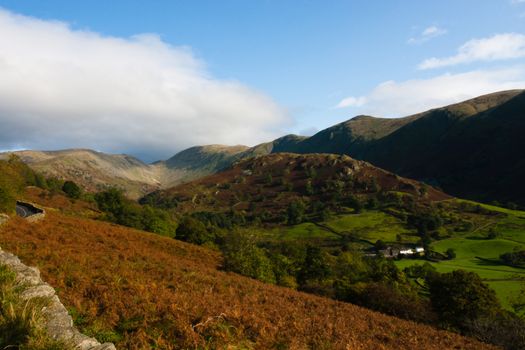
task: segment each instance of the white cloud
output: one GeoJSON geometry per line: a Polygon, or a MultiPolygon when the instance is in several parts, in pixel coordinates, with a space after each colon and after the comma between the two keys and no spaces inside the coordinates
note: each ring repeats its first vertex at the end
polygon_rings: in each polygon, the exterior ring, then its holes
{"type": "Polygon", "coordinates": [[[520,4],[525,3],[525,0],[511,0],[511,4],[520,4]]]}
{"type": "Polygon", "coordinates": [[[168,157],[180,149],[197,144],[219,143],[236,144],[253,144],[276,137],[290,121],[285,112],[268,97],[237,82],[214,79],[188,48],[170,46],[155,35],[147,34],[126,38],[107,37],[96,33],[71,29],[67,24],[22,16],[0,9],[0,149],[25,148],[48,149],[70,147],[88,147],[110,152],[127,152],[151,158],[168,157]]]}
{"type": "Polygon", "coordinates": [[[366,102],[366,98],[364,97],[354,97],[353,96],[345,98],[338,103],[334,108],[340,108],[355,107],[359,107],[363,106],[366,102]]]}
{"type": "Polygon", "coordinates": [[[431,58],[425,60],[417,67],[423,70],[474,62],[477,61],[491,61],[520,58],[525,56],[525,35],[517,33],[508,33],[504,34],[498,34],[488,38],[474,39],[467,42],[459,48],[457,54],[453,56],[442,58],[431,58]]]}
{"type": "Polygon", "coordinates": [[[448,33],[446,29],[435,26],[430,26],[423,30],[418,36],[410,38],[408,41],[409,44],[420,44],[425,42],[429,40],[445,34],[448,33]]]}
{"type": "Polygon", "coordinates": [[[458,74],[445,74],[428,79],[417,79],[400,82],[388,81],[380,84],[367,95],[359,98],[365,99],[366,103],[355,109],[356,114],[366,114],[381,117],[398,117],[410,115],[434,108],[458,102],[481,95],[497,91],[515,89],[525,89],[525,67],[518,66],[513,68],[474,71],[458,74]]]}

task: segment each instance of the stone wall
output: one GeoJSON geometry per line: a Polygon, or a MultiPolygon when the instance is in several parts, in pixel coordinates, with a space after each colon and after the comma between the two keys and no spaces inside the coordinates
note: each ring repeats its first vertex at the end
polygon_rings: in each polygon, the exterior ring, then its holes
{"type": "Polygon", "coordinates": [[[54,339],[62,341],[72,345],[77,349],[82,350],[115,350],[115,346],[111,343],[100,344],[96,339],[83,335],[74,327],[72,319],[67,310],[60,301],[54,289],[40,278],[40,273],[38,269],[34,267],[29,267],[25,265],[14,255],[4,251],[0,247],[0,264],[7,266],[16,273],[16,283],[25,287],[21,295],[22,298],[27,300],[32,298],[39,297],[49,298],[50,302],[42,311],[46,322],[45,326],[50,336],[54,339]]]}

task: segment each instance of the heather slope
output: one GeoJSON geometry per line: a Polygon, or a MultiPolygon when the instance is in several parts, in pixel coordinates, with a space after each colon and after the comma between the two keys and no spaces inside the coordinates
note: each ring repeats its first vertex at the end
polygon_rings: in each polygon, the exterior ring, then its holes
{"type": "Polygon", "coordinates": [[[50,211],[49,216],[36,226],[15,218],[0,230],[0,244],[8,250],[19,255],[24,262],[40,267],[44,279],[59,290],[60,297],[73,314],[81,330],[105,340],[116,341],[119,348],[147,348],[172,349],[233,346],[242,348],[341,349],[442,349],[446,348],[487,349],[491,347],[461,336],[377,313],[349,304],[342,303],[259,282],[233,274],[220,271],[221,257],[214,251],[139,231],[97,221],[75,218],[50,211]]]}

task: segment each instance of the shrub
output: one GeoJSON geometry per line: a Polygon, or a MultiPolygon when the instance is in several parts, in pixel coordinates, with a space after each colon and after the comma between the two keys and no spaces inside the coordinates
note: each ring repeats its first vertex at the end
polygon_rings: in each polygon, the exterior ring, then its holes
{"type": "Polygon", "coordinates": [[[65,181],[62,187],[62,191],[69,197],[75,199],[81,198],[80,197],[82,193],[80,188],[77,184],[72,181],[65,181]]]}
{"type": "Polygon", "coordinates": [[[448,250],[447,248],[446,255],[448,259],[452,259],[456,258],[456,253],[454,249],[453,248],[449,248],[448,250]]]}
{"type": "Polygon", "coordinates": [[[438,313],[441,320],[444,324],[463,329],[466,327],[467,323],[480,318],[491,316],[500,310],[500,305],[496,297],[495,292],[482,282],[481,278],[475,273],[462,270],[456,270],[452,272],[441,274],[436,273],[431,275],[427,280],[429,288],[430,298],[434,310],[438,313]]]}
{"type": "Polygon", "coordinates": [[[291,202],[288,207],[287,212],[287,222],[289,225],[293,225],[300,224],[304,219],[305,210],[305,206],[303,202],[299,200],[296,201],[292,202],[291,202]]]}
{"type": "Polygon", "coordinates": [[[213,235],[210,234],[202,222],[190,216],[185,216],[180,222],[178,227],[176,231],[176,238],[184,241],[196,244],[203,244],[207,242],[213,241],[213,235]]]}
{"type": "Polygon", "coordinates": [[[269,283],[275,283],[276,279],[273,270],[272,262],[268,257],[263,249],[257,247],[255,239],[251,236],[237,232],[234,232],[225,238],[225,242],[222,247],[224,259],[224,270],[231,271],[269,283]]]}
{"type": "Polygon", "coordinates": [[[505,253],[501,255],[500,254],[500,259],[504,264],[516,267],[523,267],[525,264],[525,250],[521,250],[523,251],[518,251],[505,253]]]}

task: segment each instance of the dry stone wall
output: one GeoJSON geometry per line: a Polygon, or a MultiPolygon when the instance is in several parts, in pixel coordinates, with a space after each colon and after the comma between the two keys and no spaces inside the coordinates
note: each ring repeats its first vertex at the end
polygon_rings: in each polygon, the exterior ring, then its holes
{"type": "Polygon", "coordinates": [[[4,251],[0,247],[0,264],[7,266],[16,273],[16,283],[25,287],[21,295],[22,298],[27,300],[32,298],[39,297],[49,298],[50,302],[42,311],[46,322],[45,326],[50,336],[54,339],[62,341],[72,345],[77,349],[82,350],[115,350],[115,346],[111,343],[101,344],[95,339],[82,334],[74,327],[72,319],[67,310],[60,301],[54,289],[40,278],[40,273],[37,268],[24,265],[19,258],[14,255],[4,251]]]}

